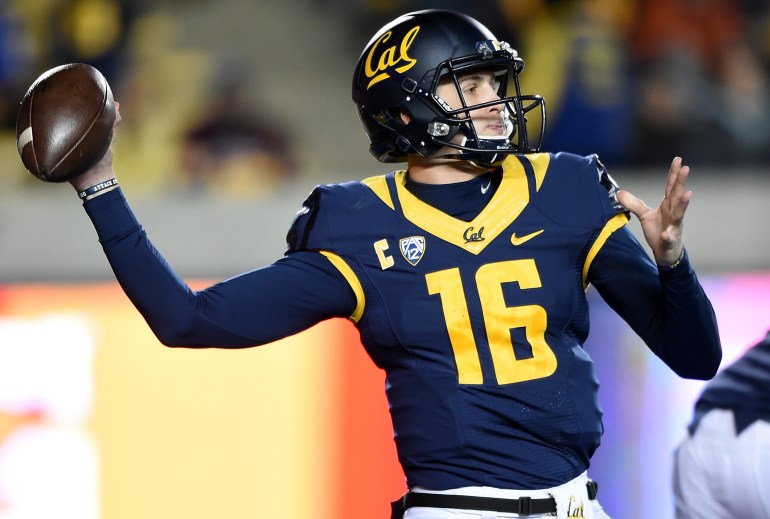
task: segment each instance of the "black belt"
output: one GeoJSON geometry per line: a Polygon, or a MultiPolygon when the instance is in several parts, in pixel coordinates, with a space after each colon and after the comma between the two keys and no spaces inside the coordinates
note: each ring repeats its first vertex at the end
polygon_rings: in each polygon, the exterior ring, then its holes
{"type": "MultiPolygon", "coordinates": [[[[393,517],[401,517],[404,511],[412,507],[446,508],[457,509],[491,511],[503,513],[513,513],[523,516],[541,514],[556,513],[556,501],[552,498],[533,499],[526,496],[519,498],[501,498],[446,494],[442,494],[415,492],[407,492],[402,498],[392,504],[393,517]]],[[[595,499],[598,491],[598,484],[590,480],[587,485],[589,499],[595,499]]]]}
{"type": "Polygon", "coordinates": [[[413,493],[409,492],[402,497],[404,509],[415,507],[447,508],[458,509],[493,511],[503,513],[513,513],[521,515],[556,513],[556,501],[552,498],[533,499],[525,496],[520,498],[513,499],[445,494],[421,493],[417,492],[413,493]]]}

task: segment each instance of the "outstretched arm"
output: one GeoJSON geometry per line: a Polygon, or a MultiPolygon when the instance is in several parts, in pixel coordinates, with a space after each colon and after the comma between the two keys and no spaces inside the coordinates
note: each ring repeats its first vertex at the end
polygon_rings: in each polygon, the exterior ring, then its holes
{"type": "Polygon", "coordinates": [[[679,375],[686,378],[709,379],[717,372],[721,358],[721,346],[717,323],[712,306],[689,262],[682,240],[683,219],[693,192],[684,189],[690,169],[677,157],[672,161],[666,182],[664,197],[657,209],[653,209],[627,191],[618,191],[617,198],[620,203],[639,218],[645,239],[652,250],[656,266],[627,228],[619,229],[608,239],[591,265],[589,280],[613,309],[617,312],[660,358],[679,375]]]}
{"type": "Polygon", "coordinates": [[[161,342],[169,346],[238,348],[264,344],[298,332],[324,319],[350,316],[356,304],[355,296],[342,275],[321,254],[310,252],[293,253],[266,267],[237,276],[200,291],[193,291],[165,260],[149,240],[117,185],[109,183],[115,176],[112,164],[112,147],[98,164],[70,182],[78,192],[97,186],[110,185],[84,198],[84,207],[92,221],[107,258],[122,288],[161,342]]]}
{"type": "Polygon", "coordinates": [[[589,275],[590,282],[609,305],[644,341],[653,352],[681,377],[706,380],[714,376],[721,361],[721,345],[717,322],[712,306],[693,269],[686,253],[675,267],[655,266],[641,245],[627,228],[622,228],[611,235],[593,261],[589,275]]]}

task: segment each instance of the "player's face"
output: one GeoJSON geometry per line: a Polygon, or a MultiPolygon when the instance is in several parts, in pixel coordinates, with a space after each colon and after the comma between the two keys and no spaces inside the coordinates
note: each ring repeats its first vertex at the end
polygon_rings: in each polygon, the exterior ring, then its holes
{"type": "MultiPolygon", "coordinates": [[[[459,92],[451,78],[445,78],[439,82],[436,93],[440,97],[454,110],[461,109],[463,105],[460,95],[464,99],[466,107],[500,99],[497,93],[499,84],[494,73],[490,71],[477,70],[458,77],[459,92]]],[[[471,118],[478,134],[483,137],[500,137],[505,135],[506,129],[504,122],[505,111],[503,103],[470,111],[471,118]]]]}

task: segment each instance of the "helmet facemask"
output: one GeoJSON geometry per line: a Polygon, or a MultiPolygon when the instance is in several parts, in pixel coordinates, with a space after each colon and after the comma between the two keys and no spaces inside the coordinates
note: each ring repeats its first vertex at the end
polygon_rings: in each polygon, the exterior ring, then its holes
{"type": "MultiPolygon", "coordinates": [[[[436,115],[426,125],[434,150],[428,157],[467,160],[484,167],[499,165],[508,154],[533,152],[539,150],[544,129],[545,113],[543,100],[538,96],[521,96],[517,75],[523,70],[523,62],[505,42],[485,41],[476,44],[482,56],[471,56],[452,59],[440,65],[430,87],[432,94],[429,99],[433,106],[431,111],[436,115]],[[462,78],[471,76],[478,71],[481,75],[491,74],[497,99],[475,104],[468,103],[461,87],[462,78]],[[455,89],[461,106],[453,107],[437,94],[440,84],[449,85],[455,89]],[[533,112],[538,117],[539,134],[535,142],[530,142],[527,127],[529,113],[533,112]],[[482,122],[488,123],[495,117],[499,118],[499,126],[495,125],[495,131],[485,130],[488,124],[480,124],[478,110],[488,109],[482,122]]],[[[425,124],[423,120],[417,124],[425,124]]]]}

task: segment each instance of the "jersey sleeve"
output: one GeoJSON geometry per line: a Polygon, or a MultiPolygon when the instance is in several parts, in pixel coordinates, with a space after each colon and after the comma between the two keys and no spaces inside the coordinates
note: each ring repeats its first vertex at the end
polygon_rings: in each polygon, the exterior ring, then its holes
{"type": "Polygon", "coordinates": [[[716,318],[710,301],[703,289],[685,253],[679,264],[674,268],[656,266],[628,228],[624,227],[611,234],[598,252],[588,272],[588,279],[607,303],[642,339],[654,353],[679,375],[685,378],[708,379],[714,376],[721,360],[721,346],[716,318]]]}
{"type": "Polygon", "coordinates": [[[287,253],[302,251],[309,251],[334,250],[335,248],[327,221],[331,195],[330,188],[326,186],[317,186],[304,201],[300,209],[296,214],[286,238],[287,246],[287,253]],[[322,199],[324,204],[322,209],[322,199]]]}
{"type": "Polygon", "coordinates": [[[538,169],[546,171],[540,190],[548,192],[538,204],[543,212],[552,220],[564,228],[575,229],[585,237],[584,252],[582,256],[582,281],[586,289],[590,281],[588,275],[595,258],[612,234],[626,226],[629,220],[629,214],[617,199],[618,186],[600,160],[597,155],[582,156],[562,152],[550,156],[547,167],[537,166],[538,162],[544,163],[542,156],[539,161],[533,161],[536,179],[538,169]]]}
{"type": "Polygon", "coordinates": [[[343,184],[317,186],[306,199],[298,212],[287,234],[287,255],[302,252],[320,253],[325,259],[347,283],[349,293],[355,302],[353,311],[345,316],[357,324],[365,308],[365,296],[361,281],[342,251],[345,247],[335,241],[335,236],[344,235],[349,242],[354,240],[350,225],[351,221],[355,221],[353,206],[361,207],[360,191],[355,191],[363,188],[361,183],[350,182],[343,184]],[[345,231],[340,229],[345,225],[345,231]]]}
{"type": "Polygon", "coordinates": [[[287,247],[287,253],[293,252],[306,249],[311,234],[315,226],[320,208],[321,187],[316,187],[304,201],[301,207],[297,212],[286,237],[287,247]]]}
{"type": "Polygon", "coordinates": [[[570,227],[585,227],[600,228],[618,214],[628,214],[617,199],[618,186],[599,159],[597,155],[581,156],[568,153],[557,153],[551,158],[540,189],[550,193],[545,198],[544,211],[552,218],[562,225],[570,227]]]}
{"type": "Polygon", "coordinates": [[[290,254],[267,266],[226,280],[199,291],[193,291],[170,266],[150,241],[128,205],[121,191],[117,189],[86,202],[84,206],[95,227],[101,244],[120,285],[161,342],[169,346],[238,348],[264,344],[301,331],[327,318],[348,316],[355,306],[355,299],[344,279],[322,255],[315,253],[298,253],[290,254]]]}

